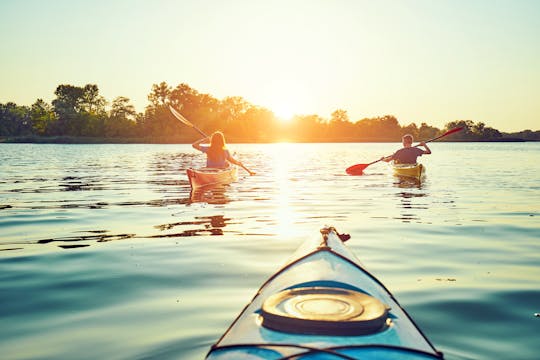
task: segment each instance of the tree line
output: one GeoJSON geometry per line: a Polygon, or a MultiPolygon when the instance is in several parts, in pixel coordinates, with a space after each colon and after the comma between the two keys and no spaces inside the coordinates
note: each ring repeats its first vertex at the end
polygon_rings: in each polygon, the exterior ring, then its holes
{"type": "Polygon", "coordinates": [[[388,115],[351,121],[346,110],[336,109],[329,119],[314,115],[297,115],[287,122],[280,121],[270,109],[255,105],[238,96],[228,97],[220,100],[209,94],[201,93],[184,83],[173,88],[164,82],[153,85],[148,97],[149,103],[143,112],[137,113],[129,98],[118,96],[110,103],[100,94],[97,84],[88,84],[82,87],[70,85],[59,85],[54,92],[56,97],[50,104],[40,99],[30,106],[20,106],[12,102],[0,104],[0,137],[7,141],[65,141],[66,138],[83,142],[87,139],[98,139],[102,142],[117,142],[178,143],[192,142],[199,134],[173,117],[168,108],[169,104],[181,110],[182,114],[208,134],[219,129],[226,134],[228,140],[234,142],[270,142],[281,141],[304,142],[363,142],[396,141],[405,133],[410,133],[417,139],[430,139],[458,126],[464,127],[464,131],[454,134],[449,141],[489,141],[540,140],[540,131],[525,130],[517,133],[503,133],[482,123],[469,120],[457,120],[448,122],[442,130],[423,122],[419,125],[413,123],[401,126],[395,116],[388,115]]]}

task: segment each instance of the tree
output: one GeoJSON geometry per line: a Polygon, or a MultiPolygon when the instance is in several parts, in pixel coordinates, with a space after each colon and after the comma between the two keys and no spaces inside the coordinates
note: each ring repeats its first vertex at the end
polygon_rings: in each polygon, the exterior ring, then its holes
{"type": "Polygon", "coordinates": [[[375,141],[388,140],[395,140],[400,138],[402,134],[402,129],[395,117],[391,115],[387,115],[380,117],[363,119],[355,123],[356,132],[361,140],[375,141]]]}
{"type": "Polygon", "coordinates": [[[177,108],[188,119],[196,121],[198,127],[209,132],[215,129],[223,128],[222,123],[219,121],[220,117],[219,111],[220,107],[220,101],[208,94],[200,93],[186,84],[182,83],[172,90],[170,97],[171,104],[177,108]]]}
{"type": "Polygon", "coordinates": [[[332,111],[330,123],[338,123],[349,122],[349,117],[347,111],[342,109],[338,109],[333,112],[332,111]]]}
{"type": "Polygon", "coordinates": [[[453,135],[453,139],[472,141],[492,140],[501,138],[502,134],[497,130],[490,127],[486,127],[484,123],[480,122],[476,123],[471,120],[458,120],[447,123],[445,126],[445,130],[447,131],[457,127],[463,127],[463,130],[453,135]]]}
{"type": "Polygon", "coordinates": [[[418,130],[418,139],[423,141],[426,140],[437,137],[440,133],[441,135],[441,130],[435,127],[431,126],[424,122],[423,122],[418,130]]]}
{"type": "Polygon", "coordinates": [[[97,85],[88,84],[84,87],[80,87],[69,85],[59,85],[54,93],[58,97],[51,102],[58,119],[52,132],[58,135],[85,136],[101,136],[104,130],[105,114],[104,106],[106,102],[104,98],[99,95],[99,90],[97,85]]]}
{"type": "Polygon", "coordinates": [[[45,102],[41,99],[38,99],[31,107],[30,112],[30,116],[33,132],[35,134],[41,136],[48,135],[50,130],[54,125],[56,118],[55,114],[51,105],[45,102]]]}
{"type": "Polygon", "coordinates": [[[416,139],[420,138],[419,137],[419,130],[416,124],[415,123],[411,123],[411,124],[404,126],[401,129],[401,133],[402,135],[406,134],[410,134],[416,139]]]}
{"type": "Polygon", "coordinates": [[[0,136],[13,136],[28,135],[32,134],[32,129],[28,107],[18,106],[14,102],[9,102],[5,104],[0,104],[0,136]]]}
{"type": "MultiPolygon", "coordinates": [[[[295,115],[288,126],[291,141],[327,141],[328,139],[330,126],[326,120],[317,115],[295,115]]],[[[283,135],[287,138],[286,134],[283,135]]]]}
{"type": "Polygon", "coordinates": [[[326,135],[328,140],[349,139],[354,138],[354,125],[349,121],[349,117],[347,111],[342,109],[338,109],[332,112],[330,121],[328,125],[329,131],[326,135]]]}
{"type": "Polygon", "coordinates": [[[82,95],[80,101],[80,108],[84,111],[93,114],[103,115],[105,112],[105,106],[107,102],[103,96],[99,95],[99,90],[97,85],[91,84],[87,84],[83,89],[82,95]]]}
{"type": "Polygon", "coordinates": [[[70,85],[59,85],[55,91],[57,98],[52,101],[53,106],[58,115],[62,115],[68,113],[77,113],[80,109],[80,105],[84,90],[83,88],[70,85]]]}
{"type": "Polygon", "coordinates": [[[217,124],[219,128],[226,132],[228,136],[241,138],[239,137],[245,136],[246,132],[245,124],[242,122],[242,118],[252,105],[250,104],[241,97],[237,96],[233,97],[227,97],[222,100],[218,111],[217,124]]]}
{"type": "Polygon", "coordinates": [[[166,82],[162,82],[159,84],[153,84],[151,92],[148,96],[148,100],[149,100],[151,104],[150,106],[156,108],[160,106],[166,105],[168,103],[171,92],[171,88],[166,82]]]}

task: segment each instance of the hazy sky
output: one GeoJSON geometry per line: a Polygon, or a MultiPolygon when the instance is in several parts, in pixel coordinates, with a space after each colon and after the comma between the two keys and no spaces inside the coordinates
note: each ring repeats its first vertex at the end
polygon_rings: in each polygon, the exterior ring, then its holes
{"type": "Polygon", "coordinates": [[[31,105],[38,97],[51,102],[58,84],[84,85],[97,84],[102,95],[110,101],[119,95],[130,98],[138,111],[143,111],[152,85],[163,81],[174,87],[182,83],[221,99],[227,96],[241,96],[251,103],[269,108],[279,115],[314,114],[327,118],[338,108],[347,110],[351,120],[390,114],[396,116],[402,125],[423,122],[439,127],[452,120],[474,120],[503,131],[540,130],[540,0],[265,0],[0,0],[0,103],[12,101],[20,105],[31,105]]]}

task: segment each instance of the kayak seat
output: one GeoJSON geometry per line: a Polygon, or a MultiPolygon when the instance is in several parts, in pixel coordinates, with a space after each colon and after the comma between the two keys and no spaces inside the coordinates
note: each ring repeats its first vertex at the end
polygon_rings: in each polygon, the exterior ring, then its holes
{"type": "Polygon", "coordinates": [[[341,336],[354,336],[372,334],[382,331],[387,327],[389,308],[379,300],[367,294],[354,290],[334,287],[316,286],[287,289],[268,297],[263,303],[260,313],[262,320],[262,326],[272,330],[290,333],[318,335],[341,336]]]}

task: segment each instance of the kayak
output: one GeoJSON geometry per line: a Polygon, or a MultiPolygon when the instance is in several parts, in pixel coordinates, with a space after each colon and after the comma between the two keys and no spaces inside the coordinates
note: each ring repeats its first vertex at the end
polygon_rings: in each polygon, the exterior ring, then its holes
{"type": "Polygon", "coordinates": [[[206,186],[221,184],[228,184],[237,180],[237,166],[230,166],[226,168],[201,168],[197,169],[189,168],[187,170],[187,174],[190,184],[192,188],[198,188],[206,186]]]}
{"type": "Polygon", "coordinates": [[[321,235],[302,244],[288,262],[265,282],[252,300],[244,309],[208,353],[206,359],[210,360],[229,359],[248,359],[252,360],[269,359],[402,359],[406,360],[443,359],[443,354],[436,349],[384,285],[365,269],[363,265],[344,244],[348,235],[338,234],[334,228],[326,227],[321,230],[321,235]]]}
{"type": "Polygon", "coordinates": [[[398,164],[392,163],[392,167],[394,175],[404,177],[413,178],[419,180],[425,173],[425,167],[421,164],[398,164]]]}

